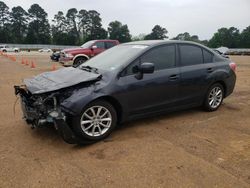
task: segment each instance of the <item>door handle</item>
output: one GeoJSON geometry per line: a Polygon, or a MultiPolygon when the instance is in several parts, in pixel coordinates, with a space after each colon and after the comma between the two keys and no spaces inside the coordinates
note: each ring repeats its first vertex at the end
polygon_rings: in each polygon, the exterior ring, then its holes
{"type": "Polygon", "coordinates": [[[172,75],[169,77],[171,81],[174,81],[178,79],[180,77],[177,75],[172,75]]]}
{"type": "Polygon", "coordinates": [[[213,71],[213,68],[207,68],[207,72],[210,73],[214,72],[213,71]]]}

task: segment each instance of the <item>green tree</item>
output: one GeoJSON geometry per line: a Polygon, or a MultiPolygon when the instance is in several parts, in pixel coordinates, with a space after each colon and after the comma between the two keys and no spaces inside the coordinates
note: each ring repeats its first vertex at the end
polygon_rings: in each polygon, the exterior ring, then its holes
{"type": "Polygon", "coordinates": [[[136,36],[134,36],[132,37],[132,41],[140,41],[145,39],[146,34],[140,34],[136,36]]]}
{"type": "Polygon", "coordinates": [[[47,17],[48,16],[44,9],[37,4],[32,4],[28,11],[31,22],[29,23],[27,37],[26,36],[26,41],[27,43],[38,44],[48,44],[51,42],[50,27],[47,17]]]}
{"type": "Polygon", "coordinates": [[[78,26],[80,34],[81,43],[84,43],[86,41],[87,37],[87,30],[89,23],[90,25],[90,20],[88,11],[83,9],[79,11],[78,16],[78,26]]]}
{"type": "Polygon", "coordinates": [[[76,8],[72,8],[68,10],[66,15],[67,21],[67,27],[69,40],[71,41],[71,44],[79,44],[80,42],[80,37],[78,29],[77,18],[78,12],[76,8]]]}
{"type": "Polygon", "coordinates": [[[230,27],[229,29],[227,28],[221,28],[215,33],[210,41],[209,41],[208,45],[213,48],[220,47],[220,46],[224,46],[230,48],[235,48],[239,46],[240,40],[240,34],[238,29],[234,27],[230,27]]]}
{"type": "Polygon", "coordinates": [[[100,15],[97,11],[93,10],[89,10],[91,11],[88,11],[89,19],[89,21],[87,25],[86,26],[86,31],[87,35],[86,39],[87,41],[90,40],[99,39],[103,39],[107,38],[107,31],[103,28],[101,23],[102,19],[101,20],[100,15]]]}
{"type": "Polygon", "coordinates": [[[185,33],[181,33],[177,35],[177,36],[172,39],[175,40],[180,40],[187,41],[191,41],[203,44],[203,45],[207,45],[208,41],[206,40],[200,40],[198,36],[196,35],[191,35],[187,32],[183,32],[185,33]]]}
{"type": "Polygon", "coordinates": [[[9,7],[2,1],[0,1],[0,27],[3,27],[8,20],[9,18],[9,7]]]}
{"type": "Polygon", "coordinates": [[[11,34],[11,26],[8,20],[9,20],[9,8],[4,2],[0,1],[0,41],[3,42],[12,42],[11,39],[12,41],[11,34]]]}
{"type": "Polygon", "coordinates": [[[28,14],[21,6],[17,6],[12,8],[12,12],[10,13],[11,23],[11,29],[13,36],[12,34],[13,40],[13,42],[18,43],[22,43],[24,42],[24,38],[26,34],[27,28],[28,18],[28,14]]]}
{"type": "Polygon", "coordinates": [[[248,27],[244,29],[240,35],[240,47],[245,48],[250,48],[250,26],[248,26],[248,27]]]}
{"type": "Polygon", "coordinates": [[[155,27],[153,28],[151,33],[145,36],[145,40],[153,40],[164,39],[168,38],[167,35],[168,31],[164,28],[159,25],[155,25],[157,26],[153,26],[155,27]]]}
{"type": "Polygon", "coordinates": [[[55,15],[53,20],[51,21],[53,22],[52,27],[52,37],[53,44],[57,44],[61,45],[66,44],[70,44],[70,42],[68,40],[67,28],[67,24],[66,19],[63,12],[61,11],[57,11],[59,12],[55,15]]]}
{"type": "Polygon", "coordinates": [[[122,23],[118,21],[112,21],[114,22],[110,22],[108,28],[109,38],[112,39],[120,41],[122,43],[131,41],[131,36],[127,25],[122,25],[122,23]]]}
{"type": "Polygon", "coordinates": [[[176,40],[180,40],[189,41],[191,40],[191,37],[189,33],[187,32],[183,32],[185,33],[181,33],[177,35],[177,36],[172,39],[176,40]]]}

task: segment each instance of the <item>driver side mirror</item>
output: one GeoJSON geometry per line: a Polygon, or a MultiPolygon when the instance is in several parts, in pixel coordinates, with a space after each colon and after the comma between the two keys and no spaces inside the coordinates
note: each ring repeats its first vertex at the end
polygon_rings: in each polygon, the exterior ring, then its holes
{"type": "Polygon", "coordinates": [[[153,63],[145,62],[146,63],[142,63],[139,68],[140,71],[145,74],[150,74],[154,72],[154,68],[155,68],[153,63]]]}
{"type": "Polygon", "coordinates": [[[91,50],[97,49],[97,46],[95,45],[91,47],[91,50]]]}
{"type": "Polygon", "coordinates": [[[133,73],[138,73],[134,76],[138,79],[142,79],[143,78],[143,74],[150,74],[154,72],[154,67],[155,69],[154,63],[146,62],[142,63],[141,65],[133,67],[133,73]]]}

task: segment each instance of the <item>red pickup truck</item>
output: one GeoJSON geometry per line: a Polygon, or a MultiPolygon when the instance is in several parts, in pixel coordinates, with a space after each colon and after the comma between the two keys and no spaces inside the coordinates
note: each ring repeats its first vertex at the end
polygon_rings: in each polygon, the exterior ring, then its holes
{"type": "Polygon", "coordinates": [[[62,50],[60,55],[59,62],[63,64],[65,66],[71,66],[73,65],[74,67],[78,66],[86,61],[92,57],[114,46],[119,44],[119,41],[115,40],[93,40],[85,43],[80,47],[78,48],[71,48],[62,50]]]}

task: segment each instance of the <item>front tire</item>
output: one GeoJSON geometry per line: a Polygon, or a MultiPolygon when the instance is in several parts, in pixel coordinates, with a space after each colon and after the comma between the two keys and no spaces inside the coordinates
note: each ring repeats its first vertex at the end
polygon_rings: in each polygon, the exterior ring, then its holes
{"type": "Polygon", "coordinates": [[[72,127],[75,133],[85,141],[90,142],[94,142],[99,141],[107,137],[112,132],[115,127],[117,123],[117,114],[114,108],[111,104],[107,102],[102,100],[98,100],[90,103],[84,108],[79,116],[76,116],[72,118],[72,127]]]}
{"type": "Polygon", "coordinates": [[[83,57],[78,57],[74,60],[73,67],[77,67],[81,65],[82,64],[87,61],[87,59],[83,57]]]}
{"type": "Polygon", "coordinates": [[[215,84],[214,84],[209,88],[204,101],[204,107],[206,111],[215,111],[219,108],[223,101],[224,95],[224,89],[222,85],[218,83],[217,83],[215,84]]]}

